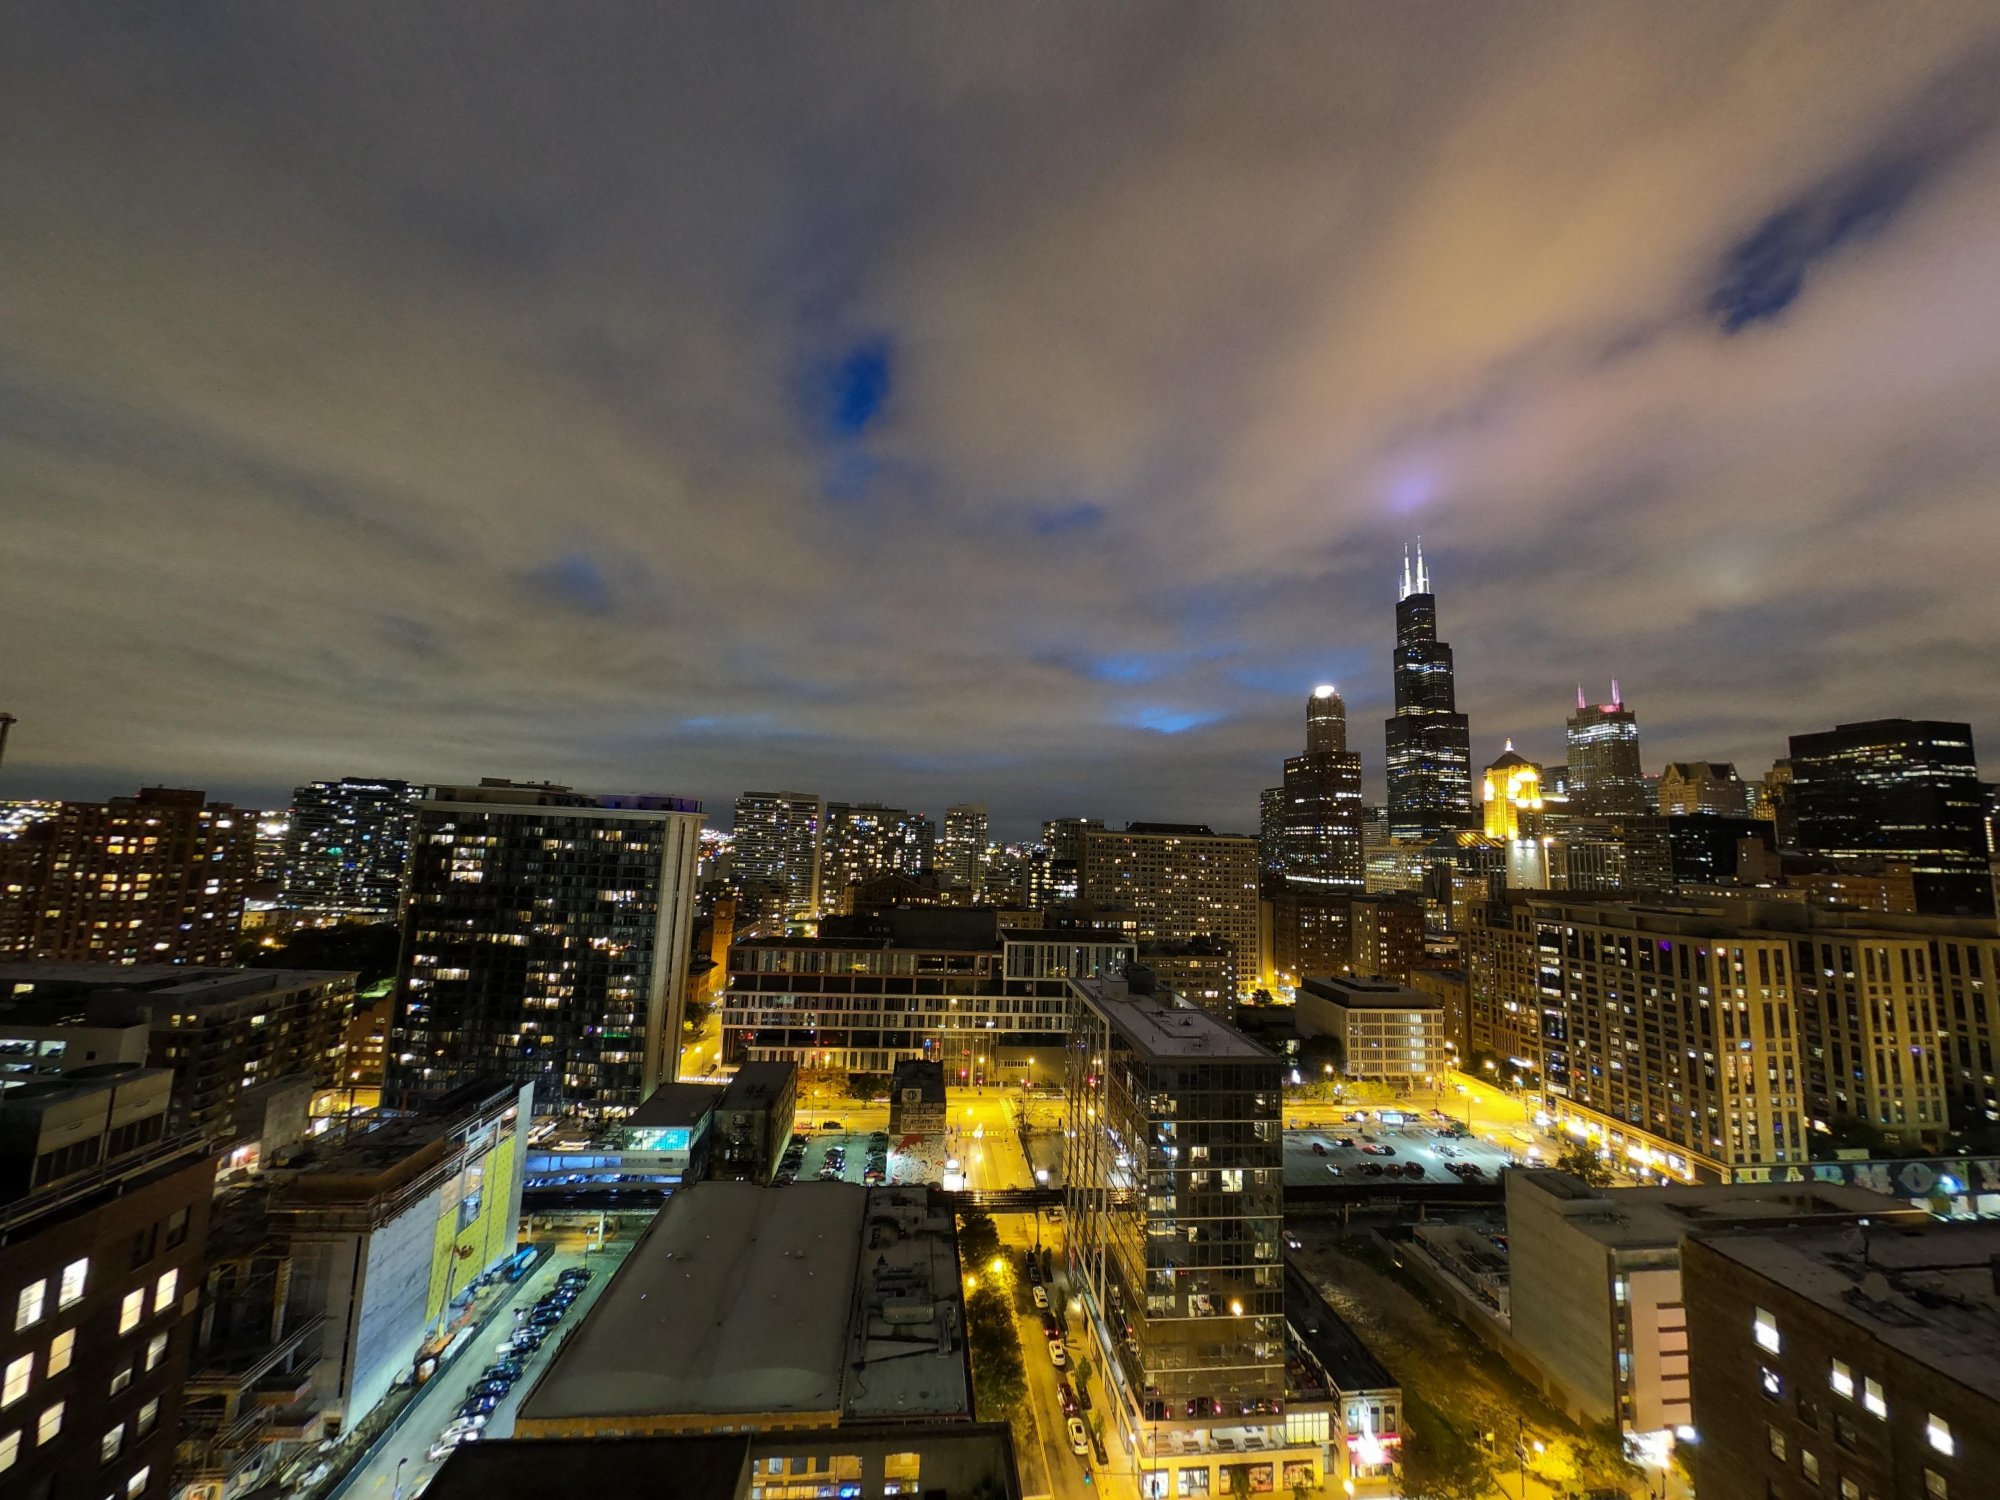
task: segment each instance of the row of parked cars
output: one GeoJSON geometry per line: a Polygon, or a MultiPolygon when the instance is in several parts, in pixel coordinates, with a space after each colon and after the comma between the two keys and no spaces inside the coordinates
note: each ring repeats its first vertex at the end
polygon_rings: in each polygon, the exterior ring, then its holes
{"type": "MultiPolygon", "coordinates": [[[[887,1178],[889,1135],[882,1130],[869,1135],[862,1181],[868,1185],[881,1185],[887,1178]]],[[[774,1178],[776,1185],[787,1185],[795,1182],[803,1167],[805,1154],[810,1138],[804,1132],[796,1132],[791,1136],[774,1178]]],[[[845,1177],[848,1149],[842,1141],[828,1146],[817,1176],[822,1181],[837,1181],[845,1177]]]]}
{"type": "Polygon", "coordinates": [[[558,1274],[556,1286],[521,1317],[520,1326],[498,1346],[498,1358],[474,1379],[457,1414],[430,1447],[428,1457],[433,1460],[442,1459],[463,1442],[477,1441],[498,1405],[524,1374],[528,1356],[540,1347],[587,1285],[593,1273],[585,1267],[568,1267],[558,1274]]]}

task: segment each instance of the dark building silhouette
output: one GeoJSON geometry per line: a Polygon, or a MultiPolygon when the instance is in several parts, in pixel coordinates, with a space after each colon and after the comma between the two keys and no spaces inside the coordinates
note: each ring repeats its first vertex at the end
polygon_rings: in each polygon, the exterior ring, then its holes
{"type": "Polygon", "coordinates": [[[1456,711],[1452,650],[1437,637],[1436,603],[1418,543],[1414,574],[1407,553],[1397,611],[1397,643],[1393,656],[1395,713],[1385,723],[1389,821],[1393,837],[1427,839],[1471,825],[1471,786],[1469,732],[1466,716],[1456,711]]]}
{"type": "Polygon", "coordinates": [[[1863,866],[1887,861],[1911,865],[1918,909],[1921,913],[1991,916],[1995,909],[1983,814],[1984,804],[1970,727],[1962,723],[1887,718],[1790,738],[1791,793],[1800,852],[1863,866]]]}

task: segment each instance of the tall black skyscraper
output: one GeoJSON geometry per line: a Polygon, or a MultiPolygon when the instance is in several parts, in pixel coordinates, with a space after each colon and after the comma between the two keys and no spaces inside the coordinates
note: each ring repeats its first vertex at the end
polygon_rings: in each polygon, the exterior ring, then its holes
{"type": "Polygon", "coordinates": [[[1395,714],[1385,724],[1389,823],[1392,837],[1431,838],[1471,826],[1471,787],[1469,731],[1466,717],[1456,711],[1452,649],[1437,638],[1436,604],[1418,542],[1413,575],[1411,558],[1406,550],[1397,613],[1397,643],[1393,657],[1395,714]]]}
{"type": "Polygon", "coordinates": [[[1360,756],[1346,749],[1345,705],[1332,686],[1317,687],[1307,703],[1307,752],[1285,760],[1278,844],[1279,862],[1288,882],[1327,889],[1361,891],[1364,887],[1361,774],[1360,756]]]}
{"type": "Polygon", "coordinates": [[[1993,884],[1982,817],[1984,802],[1969,724],[1890,719],[1839,726],[1831,731],[1790,737],[1791,791],[1800,851],[1846,861],[1907,863],[1912,868],[1918,909],[1924,913],[1991,915],[1994,911],[1993,884]]]}

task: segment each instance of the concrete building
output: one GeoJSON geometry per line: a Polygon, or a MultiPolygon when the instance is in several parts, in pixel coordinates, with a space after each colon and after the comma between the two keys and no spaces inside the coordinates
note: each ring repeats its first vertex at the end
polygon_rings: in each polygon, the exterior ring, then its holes
{"type": "Polygon", "coordinates": [[[316,782],[296,787],[286,827],[280,905],[304,911],[393,920],[399,908],[408,872],[416,806],[423,792],[406,781],[347,777],[335,782],[316,782]]]}
{"type": "Polygon", "coordinates": [[[0,1494],[31,1500],[110,1495],[128,1500],[160,1500],[171,1493],[177,1441],[182,1433],[182,1402],[214,1180],[214,1159],[201,1142],[167,1134],[168,1074],[162,1070],[105,1064],[0,1087],[0,1398],[0,1494]]]}
{"type": "Polygon", "coordinates": [[[1425,913],[1420,899],[1398,895],[1370,895],[1353,899],[1349,906],[1349,971],[1358,976],[1406,982],[1412,970],[1424,962],[1425,913]]]}
{"type": "Polygon", "coordinates": [[[1461,968],[1416,968],[1411,971],[1410,987],[1433,1001],[1441,1012],[1445,1050],[1452,1068],[1464,1067],[1472,1051],[1469,983],[1467,972],[1461,968]]]}
{"type": "Polygon", "coordinates": [[[0,956],[46,961],[127,964],[220,964],[230,962],[240,935],[247,887],[254,870],[255,814],[228,804],[208,801],[201,791],[151,787],[103,802],[62,802],[55,816],[22,826],[0,853],[0,956]]]}
{"type": "Polygon", "coordinates": [[[789,1140],[796,1114],[798,1069],[789,1062],[742,1063],[722,1090],[711,1129],[710,1174],[715,1177],[769,1184],[789,1140]]]}
{"type": "Polygon", "coordinates": [[[826,804],[817,794],[782,792],[746,792],[739,795],[734,804],[732,869],[737,880],[778,881],[782,886],[784,921],[811,921],[821,912],[820,863],[826,804]]]}
{"type": "Polygon", "coordinates": [[[1285,884],[1272,891],[1268,903],[1272,933],[1274,971],[1278,984],[1295,985],[1306,975],[1330,975],[1348,972],[1352,962],[1352,895],[1345,893],[1312,890],[1285,884]]]}
{"type": "Polygon", "coordinates": [[[1151,974],[1154,987],[1171,993],[1228,1023],[1233,1022],[1242,988],[1235,954],[1226,942],[1210,935],[1179,942],[1141,943],[1138,948],[1134,976],[1141,970],[1151,974]]]}
{"type": "Polygon", "coordinates": [[[828,802],[826,806],[821,845],[820,902],[822,911],[843,911],[843,894],[849,885],[889,874],[913,875],[936,868],[936,827],[923,814],[872,803],[828,802]]]}
{"type": "Polygon", "coordinates": [[[1071,983],[1066,1188],[1068,1263],[1110,1395],[1105,1442],[1144,1476],[1147,1495],[1220,1494],[1227,1485],[1217,1466],[1252,1459],[1277,1471],[1286,1463],[1324,1469],[1324,1444],[1288,1430],[1282,1248],[1281,1060],[1206,1013],[1162,995],[1135,994],[1124,981],[1080,980],[1071,983]]]}
{"type": "Polygon", "coordinates": [[[1930,1221],[1916,1226],[1811,1228],[1690,1238],[1682,1254],[1683,1293],[1689,1327],[1696,1483],[1704,1495],[1890,1497],[1953,1500],[1991,1495],[2000,1465],[2000,1302],[1992,1270],[2000,1261],[2000,1228],[1930,1221]]]}
{"type": "Polygon", "coordinates": [[[1445,1011],[1433,995],[1389,981],[1348,977],[1303,979],[1296,994],[1295,1017],[1302,1037],[1330,1036],[1342,1043],[1346,1076],[1363,1080],[1416,1086],[1439,1077],[1451,1067],[1452,1057],[1446,1046],[1445,1011]]]}
{"type": "Polygon", "coordinates": [[[390,1098],[444,1092],[477,1078],[505,1077],[535,1084],[538,1107],[550,1112],[614,1113],[632,1108],[660,1082],[677,1076],[694,918],[701,812],[699,803],[671,797],[585,794],[552,784],[523,784],[489,778],[477,786],[440,787],[420,807],[397,987],[398,1006],[386,1087],[390,1098]]]}
{"type": "Polygon", "coordinates": [[[1512,1337],[1541,1373],[1544,1392],[1582,1423],[1611,1422],[1658,1454],[1670,1445],[1675,1430],[1693,1425],[1687,1300],[1681,1276],[1682,1243],[1691,1236],[1741,1232],[1760,1233],[1792,1225],[1910,1224],[1928,1217],[1859,1188],[1813,1183],[1594,1190],[1569,1173],[1546,1169],[1517,1169],[1506,1173],[1509,1314],[1512,1337]]]}
{"type": "MultiPolygon", "coordinates": [[[[1403,1402],[1400,1385],[1307,1278],[1288,1258],[1284,1275],[1288,1354],[1287,1439],[1292,1443],[1323,1443],[1326,1458],[1317,1471],[1326,1488],[1365,1497],[1401,1495],[1403,1402]]],[[[1312,1489],[1315,1476],[1297,1459],[1270,1474],[1278,1493],[1289,1492],[1301,1481],[1312,1489]]],[[[1216,1495],[1235,1493],[1228,1464],[1223,1464],[1216,1495]]],[[[1261,1474],[1246,1473],[1249,1493],[1259,1493],[1261,1474]]]]}
{"type": "Polygon", "coordinates": [[[258,1133],[244,1106],[258,1088],[290,1078],[320,1089],[339,1083],[345,1031],[352,1014],[355,975],[350,972],[150,965],[0,963],[0,1071],[33,1048],[35,1072],[62,1072],[72,1059],[143,1061],[172,1070],[174,1083],[168,1127],[172,1133],[196,1132],[218,1147],[255,1139],[258,1133]]]}
{"type": "Polygon", "coordinates": [[[822,1500],[823,1496],[884,1500],[922,1495],[987,1500],[1021,1500],[1009,1428],[1002,1423],[898,1424],[847,1423],[833,1429],[712,1433],[669,1436],[482,1442],[457,1448],[424,1492],[433,1500],[543,1500],[570,1493],[610,1497],[657,1495],[679,1500],[822,1500]]]}
{"type": "Polygon", "coordinates": [[[1142,941],[1182,941],[1199,936],[1216,936],[1229,944],[1236,961],[1239,990],[1254,990],[1260,972],[1258,855],[1256,838],[1216,834],[1204,825],[1130,823],[1123,832],[1086,832],[1079,898],[1083,906],[1130,912],[1136,920],[1136,936],[1142,941]]]}
{"type": "Polygon", "coordinates": [[[1699,815],[1738,818],[1753,816],[1757,799],[1756,790],[1744,782],[1731,762],[1669,762],[1660,776],[1657,794],[1659,814],[1664,817],[1699,815]]]}
{"type": "Polygon", "coordinates": [[[910,1058],[897,1065],[891,1079],[888,1129],[892,1138],[943,1137],[948,1120],[948,1093],[944,1070],[940,1064],[910,1058]]]}
{"type": "Polygon", "coordinates": [[[581,1325],[571,1332],[520,1404],[514,1431],[521,1438],[615,1437],[836,1427],[857,1423],[965,1421],[971,1410],[956,1234],[949,1211],[933,1205],[926,1190],[806,1182],[777,1193],[748,1183],[707,1182],[677,1191],[641,1237],[581,1325]]]}

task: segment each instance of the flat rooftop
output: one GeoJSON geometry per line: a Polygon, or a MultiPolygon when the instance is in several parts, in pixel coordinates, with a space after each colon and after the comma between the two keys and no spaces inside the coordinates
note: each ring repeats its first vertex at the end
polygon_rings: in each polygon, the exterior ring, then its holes
{"type": "Polygon", "coordinates": [[[1297,1341],[1317,1360],[1337,1390],[1344,1394],[1395,1388],[1398,1383],[1388,1369],[1377,1360],[1309,1280],[1288,1258],[1284,1272],[1286,1321],[1297,1341]]]}
{"type": "Polygon", "coordinates": [[[1535,1189],[1560,1201],[1566,1224],[1611,1249],[1673,1248],[1689,1233],[1711,1233],[1736,1227],[1802,1225],[1869,1218],[1879,1222],[1927,1222],[1928,1213],[1866,1189],[1837,1184],[1807,1183],[1644,1187],[1593,1189],[1569,1173],[1549,1168],[1517,1168],[1506,1175],[1509,1195],[1535,1189]]]}
{"type": "Polygon", "coordinates": [[[747,1109],[772,1104],[793,1086],[797,1070],[796,1064],[789,1062],[751,1061],[739,1064],[735,1073],[723,1089],[722,1106],[731,1109],[747,1109]]]}
{"type": "Polygon", "coordinates": [[[724,1086],[715,1084],[670,1082],[661,1084],[620,1123],[628,1127],[695,1126],[717,1108],[725,1092],[724,1086]]]}
{"type": "Polygon", "coordinates": [[[2000,1294],[1993,1268],[2000,1260],[2000,1225],[1930,1221],[1912,1225],[1796,1229],[1764,1233],[1703,1235],[1701,1247],[1757,1273],[1836,1314],[1915,1363],[1934,1369],[1991,1400],[2000,1400],[2000,1294]]]}
{"type": "Polygon", "coordinates": [[[1127,982],[1119,979],[1071,979],[1072,988],[1089,998],[1132,1045],[1153,1058],[1202,1057],[1228,1059],[1277,1061],[1276,1055],[1201,1009],[1179,1003],[1171,994],[1133,994],[1127,982]]]}
{"type": "Polygon", "coordinates": [[[969,1413],[955,1235],[948,1212],[932,1209],[922,1189],[868,1189],[844,1183],[803,1183],[780,1189],[733,1182],[702,1182],[675,1192],[520,1406],[522,1423],[740,1413],[955,1417],[969,1413]]]}
{"type": "Polygon", "coordinates": [[[1436,995],[1384,979],[1337,977],[1306,977],[1298,985],[1299,992],[1352,1009],[1436,1010],[1441,1008],[1441,1002],[1436,995]]]}
{"type": "Polygon", "coordinates": [[[100,996],[152,1002],[164,1000],[194,1008],[203,1004],[237,1000],[322,983],[356,979],[353,971],[248,968],[228,966],[140,965],[0,962],[0,1011],[25,1018],[42,1013],[40,1009],[100,996]]]}

